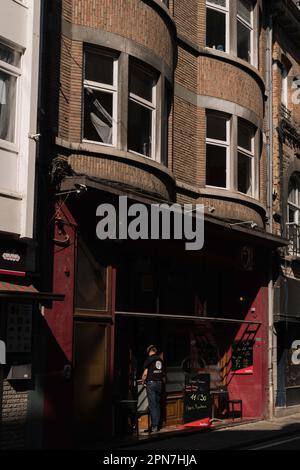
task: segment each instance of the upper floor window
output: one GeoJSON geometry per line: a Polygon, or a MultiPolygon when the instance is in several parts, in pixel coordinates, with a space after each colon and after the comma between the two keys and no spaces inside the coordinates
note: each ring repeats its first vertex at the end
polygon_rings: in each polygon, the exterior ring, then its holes
{"type": "Polygon", "coordinates": [[[132,152],[167,164],[168,142],[168,123],[170,111],[169,94],[169,86],[166,78],[150,66],[130,57],[124,52],[119,53],[87,45],[84,54],[82,136],[83,142],[116,147],[123,152],[132,152]]]}
{"type": "Polygon", "coordinates": [[[0,140],[1,140],[11,143],[15,143],[16,119],[16,110],[17,88],[17,80],[21,73],[20,67],[21,63],[21,53],[2,43],[0,43],[0,140]]]}
{"type": "Polygon", "coordinates": [[[220,113],[211,111],[207,113],[207,127],[206,150],[206,184],[210,186],[227,188],[229,184],[229,159],[230,137],[230,121],[228,116],[220,113]]]}
{"type": "Polygon", "coordinates": [[[221,51],[228,52],[228,21],[229,17],[228,0],[210,0],[206,2],[206,43],[207,47],[213,48],[221,51]]]}
{"type": "Polygon", "coordinates": [[[254,131],[253,126],[249,124],[245,121],[241,119],[238,119],[238,191],[251,196],[253,195],[254,158],[254,131]]]}
{"type": "Polygon", "coordinates": [[[86,50],[85,55],[84,80],[84,113],[83,136],[84,140],[111,145],[116,145],[117,104],[117,79],[118,63],[117,56],[109,54],[103,51],[93,50],[86,50]]]}
{"type": "Polygon", "coordinates": [[[248,0],[238,0],[237,7],[237,56],[242,59],[252,64],[253,37],[253,8],[252,3],[248,0]]]}
{"type": "Polygon", "coordinates": [[[257,63],[256,57],[257,55],[257,47],[258,37],[255,41],[254,34],[254,20],[259,16],[255,13],[258,6],[254,6],[253,0],[238,0],[234,1],[224,0],[206,0],[206,46],[217,50],[230,53],[254,65],[257,63]]]}
{"type": "Polygon", "coordinates": [[[256,167],[255,148],[255,142],[256,130],[253,125],[242,119],[227,115],[217,111],[207,110],[206,158],[206,185],[220,188],[231,189],[253,197],[255,196],[256,167]],[[232,138],[232,134],[237,136],[237,142],[232,138]]]}
{"type": "Polygon", "coordinates": [[[300,179],[299,175],[293,175],[290,180],[289,185],[288,203],[287,212],[287,235],[290,241],[290,244],[288,250],[290,254],[298,256],[300,255],[300,179]]]}
{"type": "Polygon", "coordinates": [[[288,65],[288,61],[282,63],[281,68],[281,103],[287,110],[289,107],[289,90],[288,88],[289,74],[291,66],[288,65]]]}
{"type": "Polygon", "coordinates": [[[156,119],[156,77],[151,71],[134,62],[131,62],[129,76],[129,93],[128,116],[128,149],[151,158],[155,158],[155,141],[156,119]]]}

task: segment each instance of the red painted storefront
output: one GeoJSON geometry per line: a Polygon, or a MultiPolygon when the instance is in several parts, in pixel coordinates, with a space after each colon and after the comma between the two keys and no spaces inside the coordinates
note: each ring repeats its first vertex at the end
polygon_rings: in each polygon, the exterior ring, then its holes
{"type": "MultiPolygon", "coordinates": [[[[140,338],[135,338],[136,320],[131,319],[129,313],[138,313],[134,306],[122,301],[122,270],[126,264],[127,254],[132,257],[141,255],[159,259],[156,265],[160,266],[164,260],[174,258],[174,248],[172,244],[153,247],[150,242],[125,245],[119,244],[105,244],[99,241],[94,252],[95,257],[105,255],[105,267],[107,275],[106,293],[107,299],[106,308],[100,312],[76,312],[75,297],[77,244],[87,218],[79,215],[72,205],[68,207],[60,201],[56,207],[52,245],[49,249],[49,257],[53,256],[53,290],[65,295],[64,302],[53,302],[45,311],[45,319],[49,328],[47,352],[46,377],[44,387],[44,439],[45,447],[68,447],[74,444],[74,392],[76,373],[76,362],[74,356],[74,332],[78,325],[82,328],[97,324],[103,335],[105,358],[103,367],[104,381],[105,413],[99,414],[101,421],[98,427],[106,430],[105,437],[116,432],[116,405],[121,388],[116,381],[119,357],[116,353],[126,358],[129,350],[135,347],[140,338]],[[120,352],[119,334],[131,337],[131,343],[126,343],[120,352]],[[129,315],[123,317],[122,330],[116,331],[120,310],[129,315]],[[126,324],[127,331],[123,329],[126,318],[130,318],[126,324]]],[[[221,236],[220,246],[216,250],[214,244],[220,235],[214,231],[209,237],[207,246],[204,252],[197,255],[189,256],[193,266],[193,272],[197,273],[197,264],[203,257],[210,274],[199,272],[199,285],[208,277],[214,282],[214,270],[219,266],[218,273],[226,273],[228,268],[232,274],[232,282],[227,280],[223,286],[223,306],[225,310],[207,317],[222,318],[217,327],[220,349],[227,354],[228,362],[226,371],[228,390],[230,398],[243,400],[243,418],[263,418],[267,414],[268,391],[268,330],[267,326],[268,312],[267,263],[264,257],[267,250],[254,241],[253,248],[258,260],[258,270],[252,273],[235,270],[236,259],[226,252],[226,243],[234,253],[237,241],[221,236]],[[231,342],[245,338],[253,340],[253,374],[236,375],[230,369],[231,342]],[[236,299],[241,300],[241,295],[246,298],[245,304],[236,308],[236,299]],[[233,326],[225,320],[231,318],[241,322],[233,326]]],[[[178,250],[176,254],[176,265],[180,267],[187,254],[178,250]]],[[[91,383],[98,388],[96,365],[92,371],[91,383]]],[[[216,283],[208,288],[212,290],[211,298],[218,295],[219,285],[216,283]]],[[[193,274],[193,278],[197,286],[197,274],[193,274]]],[[[165,310],[160,316],[164,322],[165,310]]],[[[246,240],[238,240],[239,245],[243,244],[246,240]]],[[[91,231],[96,226],[91,221],[91,231]]],[[[91,391],[91,402],[95,399],[91,391]]],[[[168,332],[168,325],[175,321],[165,324],[168,332]]]]}

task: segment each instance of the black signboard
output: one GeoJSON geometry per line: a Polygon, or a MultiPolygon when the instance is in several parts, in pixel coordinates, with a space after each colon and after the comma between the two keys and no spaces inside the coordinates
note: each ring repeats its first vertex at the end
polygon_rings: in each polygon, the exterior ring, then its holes
{"type": "Polygon", "coordinates": [[[0,255],[0,271],[25,272],[26,268],[25,269],[26,259],[26,245],[14,242],[6,242],[1,244],[0,255]]]}
{"type": "Polygon", "coordinates": [[[208,374],[191,373],[186,375],[185,379],[184,398],[184,423],[189,423],[200,420],[204,419],[209,418],[211,414],[210,393],[210,375],[208,374]]]}
{"type": "Polygon", "coordinates": [[[253,341],[248,341],[240,340],[242,341],[237,341],[233,343],[232,348],[232,371],[237,374],[253,374],[253,341]]]}

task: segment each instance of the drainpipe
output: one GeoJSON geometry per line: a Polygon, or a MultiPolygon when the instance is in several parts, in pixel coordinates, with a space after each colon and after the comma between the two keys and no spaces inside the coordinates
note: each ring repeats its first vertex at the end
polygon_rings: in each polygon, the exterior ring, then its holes
{"type": "MultiPolygon", "coordinates": [[[[273,23],[273,19],[272,15],[268,13],[267,18],[267,36],[266,59],[267,117],[266,143],[267,159],[267,231],[272,233],[273,229],[273,108],[273,23]]],[[[272,253],[270,253],[268,263],[268,386],[268,418],[272,419],[274,415],[274,382],[273,378],[274,362],[273,347],[274,349],[274,319],[273,315],[274,295],[272,259],[272,253]]]]}

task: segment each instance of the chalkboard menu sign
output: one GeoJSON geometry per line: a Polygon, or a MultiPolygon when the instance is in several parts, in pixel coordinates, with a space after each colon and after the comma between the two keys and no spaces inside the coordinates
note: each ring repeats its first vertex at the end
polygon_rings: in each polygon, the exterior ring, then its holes
{"type": "Polygon", "coordinates": [[[236,374],[253,374],[253,341],[246,341],[240,340],[242,341],[237,341],[233,343],[232,348],[232,371],[236,374]]]}
{"type": "Polygon", "coordinates": [[[184,395],[184,423],[189,423],[200,420],[204,419],[209,418],[211,414],[210,397],[210,374],[204,374],[192,373],[190,374],[186,374],[185,380],[184,395]]]}

